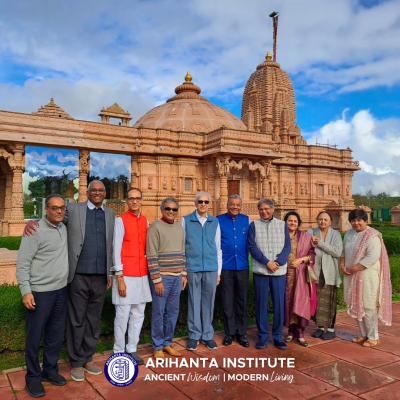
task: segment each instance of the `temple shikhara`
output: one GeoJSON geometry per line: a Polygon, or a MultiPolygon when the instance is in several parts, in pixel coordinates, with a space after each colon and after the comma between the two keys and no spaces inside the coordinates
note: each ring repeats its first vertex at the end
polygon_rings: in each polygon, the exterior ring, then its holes
{"type": "Polygon", "coordinates": [[[59,191],[73,202],[86,200],[86,188],[89,180],[98,177],[92,170],[90,153],[119,154],[129,157],[130,172],[125,177],[105,178],[108,204],[120,213],[127,207],[123,201],[128,186],[138,187],[144,192],[143,211],[150,220],[158,219],[160,201],[167,196],[175,196],[181,203],[180,216],[193,210],[194,194],[200,190],[209,191],[213,197],[213,214],[225,212],[228,194],[240,194],[243,200],[242,211],[254,218],[258,217],[257,202],[260,197],[273,198],[277,205],[277,215],[281,216],[290,209],[300,212],[305,227],[315,223],[317,213],[324,208],[332,214],[334,227],[344,230],[349,211],[355,207],[352,197],[352,174],[359,169],[350,149],[339,149],[333,146],[307,145],[296,122],[296,106],[293,86],[289,76],[274,59],[269,53],[248,79],[243,95],[241,119],[204,98],[188,72],[182,84],[176,87],[175,94],[163,104],[152,109],[130,126],[131,115],[116,103],[100,111],[101,122],[76,120],[52,100],[31,114],[0,110],[0,236],[20,234],[26,218],[39,215],[42,203],[37,200],[53,191],[59,191]],[[25,171],[30,167],[26,152],[33,147],[53,149],[69,149],[76,152],[76,173],[57,177],[40,176],[42,187],[33,198],[32,178],[25,171]],[[36,201],[34,209],[27,206],[36,201]],[[24,183],[24,179],[30,180],[30,185],[24,183]]]}

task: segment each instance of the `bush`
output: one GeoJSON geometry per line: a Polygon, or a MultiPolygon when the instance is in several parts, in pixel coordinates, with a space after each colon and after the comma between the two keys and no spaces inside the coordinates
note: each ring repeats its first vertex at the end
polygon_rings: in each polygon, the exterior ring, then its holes
{"type": "Polygon", "coordinates": [[[0,237],[0,248],[6,248],[10,250],[18,250],[20,246],[21,240],[22,238],[20,237],[9,236],[5,237],[0,237]]]}
{"type": "Polygon", "coordinates": [[[389,234],[383,234],[383,240],[385,244],[387,251],[389,255],[400,255],[400,237],[399,235],[389,234]]]}

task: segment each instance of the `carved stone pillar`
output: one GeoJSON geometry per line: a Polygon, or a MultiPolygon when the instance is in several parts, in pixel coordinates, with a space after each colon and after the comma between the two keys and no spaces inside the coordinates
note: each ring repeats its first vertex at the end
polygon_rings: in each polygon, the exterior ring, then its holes
{"type": "Polygon", "coordinates": [[[267,177],[262,177],[261,175],[262,187],[262,196],[263,198],[267,198],[271,197],[269,195],[268,185],[269,181],[268,181],[267,177]]]}
{"type": "Polygon", "coordinates": [[[271,165],[271,161],[266,161],[262,162],[262,168],[259,169],[261,179],[262,187],[262,197],[264,198],[268,198],[272,195],[271,194],[269,190],[269,184],[271,177],[270,171],[271,165]]]}
{"type": "Polygon", "coordinates": [[[228,176],[230,168],[229,165],[229,155],[224,157],[219,157],[216,162],[216,166],[217,166],[220,183],[220,187],[219,208],[219,213],[224,213],[226,210],[226,205],[228,198],[228,176]]]}
{"type": "Polygon", "coordinates": [[[4,204],[4,215],[3,219],[5,220],[9,220],[11,216],[12,192],[12,187],[13,175],[11,171],[6,177],[5,193],[4,204]]]}
{"type": "Polygon", "coordinates": [[[87,150],[80,150],[79,155],[79,183],[78,202],[82,202],[87,200],[87,195],[88,177],[90,170],[90,152],[87,150]]]}
{"type": "Polygon", "coordinates": [[[139,176],[138,171],[138,164],[133,154],[131,154],[131,174],[130,183],[129,187],[134,187],[138,188],[139,187],[139,183],[138,176],[139,176]]]}
{"type": "Polygon", "coordinates": [[[13,148],[13,157],[9,159],[9,164],[12,171],[11,203],[11,214],[9,219],[15,221],[21,221],[24,219],[23,204],[23,192],[22,175],[24,171],[25,167],[25,163],[24,154],[25,146],[21,144],[16,144],[13,148]]]}
{"type": "Polygon", "coordinates": [[[10,220],[20,221],[24,219],[23,202],[22,178],[22,176],[24,169],[22,166],[13,166],[12,169],[13,173],[12,184],[12,194],[11,201],[12,207],[11,212],[11,216],[10,220]]]}
{"type": "MultiPolygon", "coordinates": [[[[5,198],[6,180],[6,176],[4,175],[2,176],[0,176],[0,220],[4,219],[5,198]]],[[[1,229],[1,222],[0,224],[0,231],[1,229]]]]}

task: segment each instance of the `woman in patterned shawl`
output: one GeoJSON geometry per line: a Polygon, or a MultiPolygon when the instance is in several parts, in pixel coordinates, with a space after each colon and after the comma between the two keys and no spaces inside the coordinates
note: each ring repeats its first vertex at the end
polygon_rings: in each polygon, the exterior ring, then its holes
{"type": "Polygon", "coordinates": [[[360,335],[354,338],[352,342],[360,344],[365,347],[374,347],[379,343],[378,324],[378,318],[386,325],[391,325],[392,315],[390,270],[387,252],[380,232],[368,226],[368,215],[363,209],[355,209],[349,213],[349,221],[353,228],[347,232],[344,239],[344,256],[341,260],[341,268],[344,274],[344,293],[349,315],[357,319],[360,335]]]}
{"type": "Polygon", "coordinates": [[[304,337],[304,331],[309,322],[310,318],[314,315],[316,306],[316,295],[315,284],[310,279],[308,268],[312,267],[314,259],[314,249],[311,242],[311,234],[299,230],[301,223],[301,219],[298,213],[291,211],[286,214],[284,219],[288,226],[291,242],[291,252],[288,259],[287,282],[285,296],[285,320],[284,324],[288,329],[288,335],[285,342],[291,342],[295,337],[300,345],[307,347],[308,344],[304,337]]]}
{"type": "Polygon", "coordinates": [[[331,227],[332,220],[330,214],[325,211],[321,211],[317,216],[318,227],[309,231],[312,235],[312,241],[316,252],[314,269],[317,279],[317,308],[315,318],[317,328],[311,336],[325,340],[329,340],[336,337],[334,326],[336,320],[337,298],[337,288],[340,287],[341,281],[339,270],[339,259],[342,253],[343,247],[342,239],[340,233],[331,227]]]}

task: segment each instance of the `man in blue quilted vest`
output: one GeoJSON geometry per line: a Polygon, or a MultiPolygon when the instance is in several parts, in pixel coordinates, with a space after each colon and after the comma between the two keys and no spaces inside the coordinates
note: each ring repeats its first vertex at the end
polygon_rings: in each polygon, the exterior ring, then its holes
{"type": "Polygon", "coordinates": [[[274,346],[282,350],[287,349],[287,345],[283,340],[282,333],[284,318],[284,302],[286,282],[287,262],[291,249],[291,245],[289,233],[287,226],[285,222],[274,217],[275,206],[273,200],[262,198],[258,203],[258,208],[260,219],[255,221],[250,224],[248,236],[248,244],[249,250],[253,258],[253,279],[255,291],[256,303],[256,321],[258,329],[259,340],[256,344],[256,349],[262,349],[266,347],[268,342],[268,306],[269,294],[271,293],[273,308],[273,322],[272,333],[274,346]]]}
{"type": "Polygon", "coordinates": [[[211,202],[211,195],[207,192],[197,192],[195,199],[195,204],[196,208],[193,213],[186,216],[182,219],[182,225],[185,230],[185,247],[187,266],[188,296],[188,336],[187,349],[192,351],[197,349],[198,343],[200,341],[211,350],[216,349],[217,346],[214,340],[214,330],[212,325],[216,287],[219,282],[222,265],[221,238],[221,234],[218,219],[208,214],[208,210],[211,202]]]}

